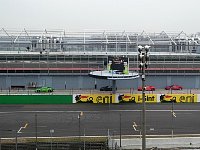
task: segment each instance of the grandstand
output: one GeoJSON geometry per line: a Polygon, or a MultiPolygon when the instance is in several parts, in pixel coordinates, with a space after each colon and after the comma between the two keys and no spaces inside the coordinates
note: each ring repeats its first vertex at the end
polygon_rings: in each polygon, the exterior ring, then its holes
{"type": "MultiPolygon", "coordinates": [[[[108,56],[124,56],[129,58],[129,67],[130,71],[138,71],[137,50],[139,45],[151,45],[149,67],[146,72],[150,80],[146,80],[148,84],[153,84],[160,88],[173,83],[184,84],[186,88],[200,88],[200,33],[192,34],[189,35],[184,32],[174,33],[170,33],[162,31],[161,33],[133,32],[100,31],[86,30],[83,32],[73,32],[62,30],[32,30],[22,29],[24,30],[6,29],[2,28],[0,31],[0,89],[7,89],[16,86],[21,86],[27,88],[42,86],[51,86],[57,89],[84,89],[93,88],[96,81],[99,86],[110,84],[109,81],[105,80],[101,81],[90,78],[88,75],[90,71],[98,70],[102,70],[106,68],[108,56]]],[[[125,88],[135,88],[140,84],[140,80],[136,80],[123,84],[123,82],[118,82],[118,87],[125,88]]]]}

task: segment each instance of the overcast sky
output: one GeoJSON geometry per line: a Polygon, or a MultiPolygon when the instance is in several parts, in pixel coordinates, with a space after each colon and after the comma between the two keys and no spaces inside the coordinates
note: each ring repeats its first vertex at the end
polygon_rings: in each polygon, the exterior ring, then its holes
{"type": "Polygon", "coordinates": [[[175,31],[184,31],[187,33],[195,33],[200,31],[200,0],[0,0],[0,28],[10,29],[11,28],[24,29],[22,28],[33,29],[62,29],[74,31],[82,31],[86,29],[117,30],[122,31],[142,31],[144,30],[148,32],[175,31]]]}

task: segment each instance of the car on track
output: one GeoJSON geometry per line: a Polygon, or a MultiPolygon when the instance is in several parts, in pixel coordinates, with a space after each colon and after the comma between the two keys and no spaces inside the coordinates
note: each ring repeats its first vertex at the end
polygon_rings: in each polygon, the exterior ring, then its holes
{"type": "Polygon", "coordinates": [[[108,86],[103,86],[105,87],[101,87],[100,90],[101,91],[112,91],[112,87],[108,86]]]}
{"type": "MultiPolygon", "coordinates": [[[[148,91],[155,91],[156,88],[154,86],[148,85],[146,87],[145,85],[145,90],[148,91]]],[[[140,87],[142,86],[138,87],[138,91],[142,91],[142,87],[140,87]]]]}
{"type": "Polygon", "coordinates": [[[49,93],[54,91],[54,89],[50,87],[38,87],[40,88],[36,88],[35,91],[37,93],[43,92],[44,93],[49,93]]]}
{"type": "Polygon", "coordinates": [[[175,85],[167,86],[166,85],[165,90],[171,90],[169,89],[174,90],[182,90],[184,88],[181,86],[177,85],[173,84],[175,85]]]}

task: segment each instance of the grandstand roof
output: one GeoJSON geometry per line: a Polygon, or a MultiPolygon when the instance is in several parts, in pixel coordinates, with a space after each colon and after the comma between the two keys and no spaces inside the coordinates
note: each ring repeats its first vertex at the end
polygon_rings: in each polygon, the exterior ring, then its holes
{"type": "Polygon", "coordinates": [[[1,53],[8,53],[12,54],[16,53],[31,54],[36,54],[33,52],[42,52],[52,54],[56,53],[57,54],[62,54],[69,53],[74,55],[79,54],[83,55],[85,54],[90,55],[94,55],[94,53],[99,53],[98,55],[116,54],[119,55],[134,55],[138,48],[138,45],[151,45],[151,53],[156,55],[160,55],[161,51],[163,56],[164,52],[171,53],[166,55],[177,55],[174,53],[200,53],[200,33],[188,34],[182,31],[180,32],[167,32],[163,31],[159,33],[136,32],[122,31],[103,31],[86,30],[82,32],[73,32],[62,30],[29,30],[25,29],[21,30],[6,29],[2,28],[0,31],[0,49],[1,53]]]}

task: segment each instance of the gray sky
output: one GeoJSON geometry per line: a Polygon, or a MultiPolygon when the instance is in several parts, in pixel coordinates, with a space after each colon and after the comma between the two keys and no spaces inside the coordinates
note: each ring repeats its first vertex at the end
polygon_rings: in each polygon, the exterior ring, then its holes
{"type": "Polygon", "coordinates": [[[144,30],[148,32],[175,31],[184,31],[187,33],[195,33],[200,31],[200,0],[0,0],[0,28],[14,28],[21,29],[25,28],[30,29],[64,29],[72,31],[82,31],[85,29],[117,30],[124,31],[122,30],[131,31],[140,31],[144,30]]]}

